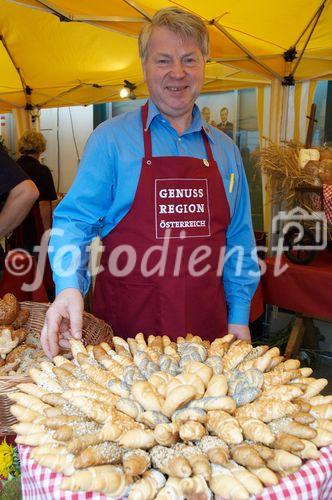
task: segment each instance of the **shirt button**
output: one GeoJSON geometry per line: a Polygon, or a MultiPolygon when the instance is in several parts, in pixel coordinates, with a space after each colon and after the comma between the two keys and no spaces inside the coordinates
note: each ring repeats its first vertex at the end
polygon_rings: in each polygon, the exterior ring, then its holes
{"type": "Polygon", "coordinates": [[[181,142],[181,138],[179,136],[178,141],[181,142]]]}

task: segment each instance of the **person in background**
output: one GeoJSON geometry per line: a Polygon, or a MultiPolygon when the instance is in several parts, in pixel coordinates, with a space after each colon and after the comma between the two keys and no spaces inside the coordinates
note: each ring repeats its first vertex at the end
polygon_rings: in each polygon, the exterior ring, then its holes
{"type": "Polygon", "coordinates": [[[249,193],[239,150],[230,138],[205,122],[195,102],[201,92],[209,49],[209,35],[204,21],[197,16],[175,7],[157,11],[150,23],[145,24],[139,36],[139,49],[144,76],[150,97],[142,108],[118,116],[99,125],[90,136],[74,184],[55,211],[50,254],[58,295],[48,310],[41,334],[41,343],[48,357],[56,355],[60,345],[66,347],[70,338],[82,338],[83,295],[88,291],[90,279],[87,269],[90,243],[97,234],[102,238],[104,249],[94,291],[94,314],[108,322],[122,338],[133,337],[138,331],[145,334],[168,335],[173,339],[191,332],[211,340],[231,332],[239,338],[250,340],[248,323],[251,299],[257,285],[259,277],[251,219],[249,193]],[[168,255],[164,267],[160,270],[157,253],[152,251],[164,244],[168,255]],[[73,253],[62,251],[69,246],[77,250],[73,267],[73,253]],[[239,253],[234,251],[240,248],[243,267],[238,274],[239,253]]]}
{"type": "Polygon", "coordinates": [[[11,238],[10,243],[12,247],[18,247],[23,248],[29,252],[33,253],[34,246],[39,245],[44,231],[50,229],[52,220],[52,201],[58,199],[51,172],[47,166],[39,162],[40,155],[46,150],[46,140],[42,134],[33,130],[26,130],[20,138],[18,144],[18,148],[21,155],[17,161],[18,164],[37,187],[39,191],[39,196],[29,213],[20,226],[16,228],[11,238]]]}
{"type": "Polygon", "coordinates": [[[217,128],[226,134],[232,139],[233,139],[233,123],[229,121],[228,122],[228,118],[229,112],[227,107],[223,107],[220,111],[220,117],[221,121],[217,126],[217,128]]]}
{"type": "Polygon", "coordinates": [[[209,124],[213,126],[217,126],[215,121],[214,120],[210,121],[211,119],[211,115],[210,108],[206,106],[204,106],[201,111],[202,118],[209,124]]]}
{"type": "MultiPolygon", "coordinates": [[[[16,163],[15,161],[11,159],[4,149],[0,146],[0,239],[2,239],[14,230],[16,226],[22,222],[39,196],[39,192],[36,186],[16,163]]],[[[4,256],[4,250],[0,244],[0,273],[2,268],[4,256]]]]}
{"type": "MultiPolygon", "coordinates": [[[[57,200],[57,195],[50,169],[39,161],[40,155],[46,150],[46,141],[43,135],[39,132],[32,130],[28,130],[23,133],[18,142],[18,148],[21,155],[17,162],[27,175],[36,185],[39,191],[39,196],[23,222],[15,229],[9,240],[9,246],[12,248],[22,248],[39,259],[35,248],[40,245],[44,232],[51,228],[52,220],[52,201],[57,200]]],[[[54,285],[50,265],[47,257],[43,274],[43,283],[50,301],[54,298],[54,285]]]]}

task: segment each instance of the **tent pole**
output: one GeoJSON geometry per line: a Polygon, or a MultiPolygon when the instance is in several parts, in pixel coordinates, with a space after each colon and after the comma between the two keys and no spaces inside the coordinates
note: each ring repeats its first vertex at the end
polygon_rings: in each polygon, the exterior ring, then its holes
{"type": "Polygon", "coordinates": [[[320,6],[307,24],[302,32],[296,41],[293,45],[295,48],[299,42],[308,29],[311,24],[315,19],[317,15],[321,16],[321,12],[325,6],[326,0],[323,0],[322,4],[320,6]]]}
{"type": "Polygon", "coordinates": [[[0,102],[7,104],[11,106],[11,110],[13,108],[18,108],[21,106],[18,106],[18,105],[11,102],[7,100],[5,100],[0,97],[0,102]]]}
{"type": "Polygon", "coordinates": [[[43,102],[38,104],[38,107],[42,108],[43,107],[51,102],[56,99],[61,99],[61,97],[65,96],[83,86],[83,83],[81,83],[73,87],[72,88],[60,93],[57,95],[43,102]]]}
{"type": "MultiPolygon", "coordinates": [[[[79,102],[68,99],[65,99],[60,97],[58,98],[61,102],[61,104],[59,104],[59,106],[54,105],[53,107],[60,107],[65,106],[63,107],[77,106],[86,105],[81,103],[83,102],[79,102]]],[[[50,98],[48,100],[48,102],[51,102],[55,97],[56,96],[51,96],[48,94],[44,92],[40,91],[36,92],[39,96],[50,98]]],[[[36,107],[41,108],[41,104],[37,104],[36,107]]]]}
{"type": "Polygon", "coordinates": [[[68,21],[68,22],[72,21],[72,16],[68,13],[58,8],[60,7],[55,6],[50,2],[46,0],[40,1],[42,0],[35,0],[35,1],[47,10],[59,18],[63,21],[68,21]]]}
{"type": "Polygon", "coordinates": [[[302,83],[306,81],[316,80],[319,79],[323,78],[327,80],[331,79],[332,77],[332,72],[330,71],[328,72],[326,72],[311,76],[307,78],[305,78],[301,80],[297,80],[297,83],[302,83]]]}
{"type": "Polygon", "coordinates": [[[25,108],[20,107],[18,108],[14,108],[13,107],[12,112],[14,118],[15,130],[16,148],[17,146],[17,142],[19,138],[23,133],[25,130],[30,128],[31,124],[30,119],[31,117],[29,113],[25,108]]]}
{"type": "Polygon", "coordinates": [[[133,33],[129,33],[116,28],[104,25],[97,22],[87,21],[82,21],[86,24],[90,26],[93,26],[101,30],[105,30],[111,32],[113,32],[119,34],[123,36],[127,36],[129,38],[133,38],[137,39],[138,37],[139,36],[133,33]]]}
{"type": "Polygon", "coordinates": [[[288,86],[283,86],[282,89],[281,111],[280,126],[280,141],[282,142],[286,140],[287,138],[288,116],[289,91],[290,87],[288,86]]]}
{"type": "Polygon", "coordinates": [[[281,103],[282,85],[280,80],[273,79],[271,83],[271,87],[270,110],[269,115],[270,119],[269,128],[269,138],[274,144],[279,144],[280,136],[280,126],[281,118],[280,120],[281,112],[281,103]]]}
{"type": "MultiPolygon", "coordinates": [[[[269,138],[271,142],[277,145],[280,143],[282,129],[281,124],[286,124],[285,115],[287,111],[285,104],[287,101],[284,92],[285,88],[280,81],[281,80],[273,79],[271,86],[269,120],[269,138]]],[[[272,253],[272,247],[276,245],[278,238],[278,234],[272,234],[272,223],[274,216],[279,212],[279,204],[275,202],[274,197],[275,196],[273,183],[270,179],[266,186],[266,202],[267,204],[265,214],[266,221],[265,219],[264,225],[269,228],[268,237],[268,252],[270,256],[272,253]]]]}
{"type": "Polygon", "coordinates": [[[258,85],[267,85],[267,83],[265,80],[253,79],[249,80],[245,78],[241,78],[234,76],[226,76],[222,77],[218,76],[214,77],[213,76],[209,76],[207,80],[205,80],[204,85],[205,88],[208,85],[210,85],[218,81],[223,81],[228,82],[226,81],[240,82],[244,82],[253,86],[258,85]]]}
{"type": "MultiPolygon", "coordinates": [[[[250,57],[246,55],[246,56],[231,57],[215,58],[209,57],[209,62],[217,62],[224,63],[222,62],[250,61],[250,57]]],[[[277,58],[283,57],[281,53],[277,54],[267,54],[256,56],[258,61],[259,60],[277,58]]]]}
{"type": "MultiPolygon", "coordinates": [[[[67,100],[63,99],[63,97],[85,86],[95,87],[100,88],[104,88],[108,87],[113,88],[115,87],[118,88],[121,86],[118,84],[102,85],[83,82],[73,87],[54,96],[51,96],[45,93],[39,92],[37,94],[42,95],[50,98],[45,101],[36,105],[40,108],[41,108],[53,101],[57,99],[61,100],[69,106],[83,104],[81,103],[74,102],[67,100]]],[[[102,102],[104,102],[104,98],[102,98],[102,102]]],[[[36,91],[39,89],[35,89],[36,91]]]]}
{"type": "Polygon", "coordinates": [[[320,56],[310,55],[304,55],[303,58],[306,59],[310,59],[322,61],[332,61],[332,57],[330,56],[324,56],[318,55],[320,56]]]}
{"type": "Polygon", "coordinates": [[[110,98],[120,95],[119,94],[118,92],[113,93],[115,94],[110,94],[108,97],[108,99],[103,98],[99,99],[95,99],[92,101],[86,103],[85,106],[93,105],[96,104],[101,103],[105,103],[110,98]]]}
{"type": "MultiPolygon", "coordinates": [[[[250,68],[251,69],[246,69],[245,72],[253,75],[257,75],[261,78],[266,78],[266,84],[269,85],[271,84],[271,78],[268,76],[263,75],[262,72],[258,71],[258,68],[255,72],[254,70],[250,68]]],[[[243,71],[243,69],[235,64],[233,64],[229,62],[221,62],[223,65],[224,66],[235,69],[243,71]]],[[[218,61],[217,62],[219,65],[218,61]]]]}
{"type": "Polygon", "coordinates": [[[272,75],[277,79],[281,81],[282,77],[268,66],[257,58],[254,54],[253,54],[243,45],[226,30],[221,26],[213,20],[212,19],[211,24],[214,26],[239,48],[248,56],[250,60],[252,60],[259,66],[272,75]]]}
{"type": "MultiPolygon", "coordinates": [[[[316,17],[307,39],[302,50],[300,55],[297,59],[291,74],[293,77],[295,73],[303,56],[309,42],[311,38],[319,20],[324,8],[326,0],[324,0],[323,4],[321,6],[318,10],[316,14],[316,17]]],[[[310,24],[307,27],[308,30],[310,24]]]]}
{"type": "Polygon", "coordinates": [[[151,17],[149,14],[139,7],[137,6],[136,2],[135,2],[131,0],[123,0],[123,2],[130,6],[136,11],[140,13],[147,21],[151,21],[152,18],[151,17]]]}
{"type": "Polygon", "coordinates": [[[3,36],[0,36],[0,40],[3,46],[17,73],[20,78],[23,89],[25,89],[26,85],[26,83],[20,69],[17,65],[7,45],[3,36]]]}
{"type": "Polygon", "coordinates": [[[95,23],[102,22],[110,22],[114,23],[118,22],[135,23],[140,23],[144,20],[140,17],[131,17],[109,16],[94,16],[74,15],[72,18],[73,21],[80,22],[91,22],[95,23]]]}
{"type": "Polygon", "coordinates": [[[26,104],[31,106],[31,102],[30,93],[26,91],[29,87],[27,85],[20,69],[17,65],[7,45],[3,36],[0,36],[0,40],[5,50],[15,69],[20,79],[21,83],[25,96],[26,104]]]}
{"type": "MultiPolygon", "coordinates": [[[[288,117],[289,91],[290,87],[287,85],[282,85],[277,82],[277,88],[275,88],[275,95],[273,100],[272,97],[272,89],[271,92],[271,102],[272,106],[276,105],[276,115],[275,113],[276,126],[274,129],[274,138],[273,142],[277,145],[281,142],[285,141],[287,137],[288,117]]],[[[277,233],[272,233],[272,229],[275,225],[273,223],[274,217],[278,216],[279,212],[283,209],[287,209],[287,207],[283,207],[283,202],[275,199],[275,195],[273,183],[269,186],[270,192],[271,208],[269,226],[269,255],[275,254],[273,248],[277,248],[280,235],[279,233],[282,229],[279,222],[277,229],[277,233]]]]}

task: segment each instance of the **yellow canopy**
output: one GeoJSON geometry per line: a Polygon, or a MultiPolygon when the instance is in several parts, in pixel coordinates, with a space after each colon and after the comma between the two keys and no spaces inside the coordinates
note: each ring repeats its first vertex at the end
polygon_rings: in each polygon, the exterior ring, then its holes
{"type": "Polygon", "coordinates": [[[211,59],[207,66],[205,85],[203,91],[208,92],[245,87],[255,87],[282,80],[290,74],[297,81],[332,78],[332,0],[281,0],[270,2],[263,0],[225,0],[221,1],[184,0],[177,2],[158,0],[36,0],[0,0],[0,111],[4,112],[29,105],[40,107],[51,107],[102,102],[119,99],[119,92],[125,79],[136,84],[136,97],[144,97],[147,93],[142,76],[137,47],[137,36],[143,24],[160,8],[177,5],[194,12],[203,18],[209,27],[211,39],[211,59]],[[293,47],[297,50],[297,58],[292,62],[286,62],[282,54],[293,47]]]}

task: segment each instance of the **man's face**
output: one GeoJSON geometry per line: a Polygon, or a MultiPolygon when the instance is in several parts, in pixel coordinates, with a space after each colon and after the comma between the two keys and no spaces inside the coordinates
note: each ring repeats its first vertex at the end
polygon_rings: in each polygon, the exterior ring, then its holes
{"type": "Polygon", "coordinates": [[[204,107],[202,111],[202,116],[204,120],[208,123],[209,123],[210,119],[210,112],[209,108],[205,107],[204,107]]]}
{"type": "Polygon", "coordinates": [[[147,55],[143,65],[144,77],[148,87],[151,98],[155,104],[164,116],[176,119],[192,112],[193,105],[200,92],[204,79],[205,62],[202,53],[193,38],[183,40],[176,34],[164,27],[155,27],[151,36],[147,55]]]}
{"type": "Polygon", "coordinates": [[[228,110],[224,109],[226,110],[221,111],[220,114],[221,121],[222,123],[226,123],[228,119],[228,110]]]}

